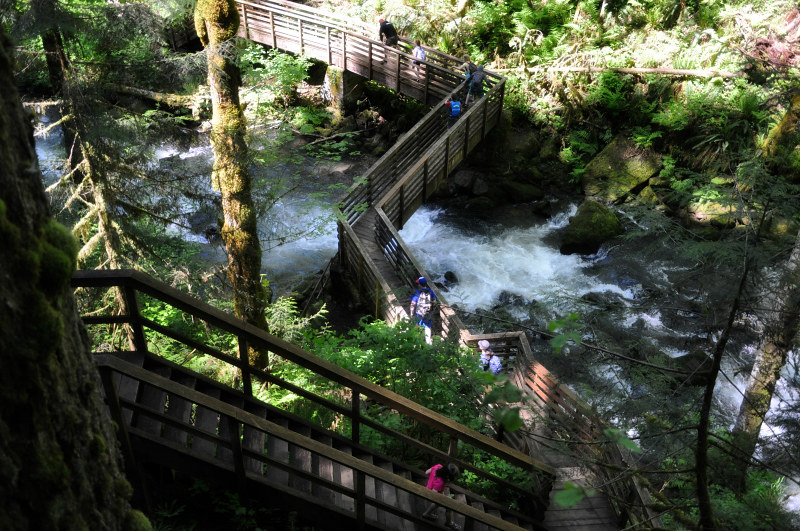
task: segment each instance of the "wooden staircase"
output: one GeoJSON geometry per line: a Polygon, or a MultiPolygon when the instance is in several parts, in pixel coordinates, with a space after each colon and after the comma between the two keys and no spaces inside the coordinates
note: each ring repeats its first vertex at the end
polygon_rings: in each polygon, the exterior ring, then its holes
{"type": "Polygon", "coordinates": [[[120,289],[126,300],[127,314],[83,316],[87,326],[128,325],[131,339],[131,350],[95,354],[108,406],[118,426],[129,474],[140,491],[147,492],[144,471],[155,465],[210,480],[256,500],[269,500],[269,505],[295,509],[327,529],[366,529],[399,530],[444,529],[444,510],[436,524],[420,518],[427,504],[434,502],[453,511],[456,521],[465,529],[539,530],[554,470],[527,455],[470,430],[389,391],[368,382],[139,273],[127,271],[77,272],[72,282],[76,286],[120,289]],[[314,394],[252,367],[238,359],[149,319],[138,311],[141,297],[167,302],[186,313],[187,318],[237,334],[236,345],[258,344],[283,357],[350,389],[350,400],[338,400],[314,394]],[[450,486],[455,498],[445,497],[426,488],[424,470],[362,443],[359,434],[362,428],[377,430],[424,455],[425,466],[450,461],[507,491],[516,490],[535,503],[532,514],[525,514],[456,485],[450,486]],[[234,389],[147,351],[154,334],[169,337],[188,352],[201,350],[238,368],[242,374],[242,386],[234,389]],[[339,416],[339,429],[333,430],[255,398],[250,387],[254,378],[290,389],[314,405],[322,415],[327,409],[339,416]],[[448,449],[438,449],[382,425],[370,415],[367,400],[430,425],[451,436],[448,449]],[[537,488],[529,492],[459,459],[458,447],[469,444],[528,471],[538,480],[537,488]]]}

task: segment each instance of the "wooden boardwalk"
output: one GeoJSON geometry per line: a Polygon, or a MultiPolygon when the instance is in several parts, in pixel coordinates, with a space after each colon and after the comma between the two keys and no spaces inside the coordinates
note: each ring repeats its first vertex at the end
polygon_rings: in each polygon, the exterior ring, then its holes
{"type": "MultiPolygon", "coordinates": [[[[162,456],[165,465],[184,463],[191,470],[206,464],[210,474],[225,476],[241,488],[266,490],[292,507],[313,504],[323,522],[351,528],[391,530],[444,529],[419,518],[420,507],[433,499],[457,512],[456,521],[476,531],[495,529],[543,529],[598,530],[626,528],[647,529],[657,522],[648,509],[649,498],[632,477],[612,482],[594,469],[580,467],[581,446],[556,452],[540,446],[535,429],[529,438],[516,441],[516,449],[486,438],[287,344],[170,289],[130,272],[79,274],[75,285],[120,288],[128,299],[129,316],[85,317],[87,324],[127,323],[133,328],[132,351],[102,359],[105,390],[117,423],[124,427],[123,446],[131,463],[162,456]],[[349,405],[335,404],[262,372],[257,377],[280,386],[352,423],[350,442],[274,411],[265,404],[252,402],[251,379],[257,373],[245,361],[187,339],[139,316],[136,290],[173,305],[236,336],[240,353],[253,343],[332,380],[349,398],[349,405]],[[456,500],[441,500],[419,485],[421,471],[363,447],[359,433],[362,425],[399,438],[402,444],[431,453],[430,461],[456,460],[460,441],[531,471],[537,479],[534,491],[527,494],[538,508],[535,516],[520,514],[499,503],[456,488],[456,500]],[[146,327],[215,357],[242,372],[244,392],[233,395],[175,367],[157,363],[147,352],[146,327]],[[362,394],[452,437],[448,452],[430,448],[361,416],[362,394]],[[604,492],[566,510],[546,501],[567,481],[592,487],[604,482],[604,492]],[[201,419],[190,422],[187,412],[194,410],[201,419]]],[[[420,78],[412,72],[409,41],[403,39],[396,50],[370,38],[377,30],[341,16],[290,2],[276,0],[236,1],[241,17],[240,36],[283,50],[314,57],[433,106],[423,119],[397,141],[342,201],[338,258],[375,305],[375,314],[391,322],[407,318],[408,300],[416,278],[427,275],[397,233],[418,207],[447,182],[448,175],[477,147],[501,118],[506,79],[490,72],[488,93],[469,107],[450,128],[442,102],[449,98],[463,100],[466,87],[458,68],[461,60],[428,47],[420,78]]],[[[441,305],[434,323],[438,334],[473,348],[479,339],[490,339],[499,355],[516,357],[515,383],[539,404],[533,414],[548,421],[538,434],[556,438],[568,431],[574,441],[595,442],[602,437],[602,421],[533,359],[524,333],[472,335],[437,292],[441,305]]],[[[607,461],[625,469],[628,462],[615,443],[600,445],[607,461]]],[[[462,462],[462,467],[484,478],[486,473],[462,462]]],[[[519,488],[490,475],[505,488],[519,488]]]]}

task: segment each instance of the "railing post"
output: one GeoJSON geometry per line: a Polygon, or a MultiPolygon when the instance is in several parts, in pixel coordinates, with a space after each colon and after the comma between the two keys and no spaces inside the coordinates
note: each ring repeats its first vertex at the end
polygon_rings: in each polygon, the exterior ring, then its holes
{"type": "Polygon", "coordinates": [[[352,387],[351,392],[351,402],[352,400],[351,409],[351,435],[352,441],[356,444],[360,444],[360,393],[358,389],[352,387]]]}
{"type": "Polygon", "coordinates": [[[147,352],[147,342],[141,320],[136,293],[136,290],[126,283],[122,289],[122,296],[130,319],[132,348],[136,351],[143,352],[147,352]]]}
{"type": "Polygon", "coordinates": [[[397,64],[396,65],[396,85],[395,90],[400,93],[400,74],[401,70],[400,66],[401,60],[401,56],[399,50],[395,50],[393,49],[396,55],[397,64]]]}
{"type": "Polygon", "coordinates": [[[425,70],[425,79],[424,88],[423,99],[423,103],[427,105],[428,93],[429,86],[430,82],[430,69],[426,67],[425,70]]]}
{"type": "Polygon", "coordinates": [[[484,139],[486,135],[486,129],[488,110],[488,104],[489,96],[487,96],[483,106],[483,117],[482,122],[481,139],[484,139]]]}
{"type": "Polygon", "coordinates": [[[448,455],[451,457],[456,458],[458,454],[458,441],[457,437],[451,436],[448,447],[448,455]]]}
{"type": "Polygon", "coordinates": [[[272,43],[272,48],[275,49],[277,48],[277,43],[275,29],[274,20],[274,16],[273,11],[269,11],[269,20],[270,28],[272,43]]]}
{"type": "Polygon", "coordinates": [[[328,64],[333,64],[332,54],[331,39],[330,27],[326,25],[326,44],[327,60],[328,64]]]}
{"type": "Polygon", "coordinates": [[[242,336],[238,336],[238,343],[239,357],[242,367],[241,367],[243,391],[247,397],[253,397],[252,390],[252,383],[250,371],[249,356],[249,352],[247,340],[242,336]]]}
{"type": "Polygon", "coordinates": [[[223,418],[228,426],[230,443],[234,469],[237,480],[237,487],[240,495],[246,494],[246,477],[243,460],[243,453],[241,443],[241,424],[228,415],[223,418]]]}
{"type": "Polygon", "coordinates": [[[135,456],[128,432],[128,425],[124,417],[119,400],[118,391],[111,373],[111,369],[107,367],[98,367],[105,394],[105,398],[108,405],[112,420],[117,424],[118,434],[117,436],[120,442],[125,460],[126,473],[136,487],[136,493],[149,513],[152,509],[152,503],[143,473],[135,456]]]}
{"type": "Polygon", "coordinates": [[[347,69],[346,48],[346,34],[343,30],[341,33],[342,37],[342,70],[346,70],[347,69]]]}
{"type": "Polygon", "coordinates": [[[303,55],[304,50],[303,33],[303,23],[302,18],[298,17],[298,22],[299,40],[300,52],[299,50],[300,55],[303,55]]]}
{"type": "Polygon", "coordinates": [[[404,190],[405,186],[404,184],[400,186],[399,195],[400,193],[399,201],[398,224],[397,230],[402,230],[403,226],[404,206],[404,190]]]}
{"type": "Polygon", "coordinates": [[[448,131],[446,138],[445,161],[445,170],[444,179],[446,179],[450,172],[450,136],[448,131]]]}
{"type": "Polygon", "coordinates": [[[242,17],[244,33],[245,38],[250,39],[249,34],[248,21],[247,12],[248,10],[247,5],[241,4],[242,6],[242,17]]]}
{"type": "Polygon", "coordinates": [[[368,44],[368,72],[367,79],[372,80],[373,76],[373,43],[370,41],[368,44]]]}
{"type": "Polygon", "coordinates": [[[427,186],[429,174],[428,159],[426,158],[423,165],[423,181],[422,186],[423,202],[427,200],[427,186]]]}
{"type": "Polygon", "coordinates": [[[469,148],[470,126],[470,116],[465,116],[465,129],[464,152],[464,159],[466,159],[469,152],[469,148]]]}

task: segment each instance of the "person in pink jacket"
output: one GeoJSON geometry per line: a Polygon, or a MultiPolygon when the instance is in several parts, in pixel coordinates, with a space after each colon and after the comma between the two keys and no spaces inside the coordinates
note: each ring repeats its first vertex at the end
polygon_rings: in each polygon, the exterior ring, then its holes
{"type": "MultiPolygon", "coordinates": [[[[425,473],[428,477],[427,488],[448,496],[450,493],[448,484],[458,476],[459,472],[457,465],[450,463],[445,468],[442,464],[437,464],[428,469],[425,473]]],[[[422,517],[429,520],[434,521],[438,519],[436,512],[438,506],[436,503],[433,503],[423,512],[422,517]]],[[[462,528],[453,521],[453,515],[451,510],[447,509],[445,513],[446,520],[445,524],[448,528],[458,531],[462,528]]]]}

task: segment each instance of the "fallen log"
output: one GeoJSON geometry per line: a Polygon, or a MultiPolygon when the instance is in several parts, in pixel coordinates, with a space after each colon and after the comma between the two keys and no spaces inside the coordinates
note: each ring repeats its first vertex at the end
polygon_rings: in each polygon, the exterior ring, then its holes
{"type": "Polygon", "coordinates": [[[516,72],[523,73],[573,72],[580,73],[599,73],[607,71],[611,71],[620,73],[641,74],[656,74],[710,78],[717,77],[732,78],[737,77],[741,77],[745,74],[741,72],[724,72],[706,69],[684,69],[662,68],[634,68],[612,67],[529,67],[519,68],[514,68],[492,69],[491,72],[499,72],[512,73],[516,72]]]}

